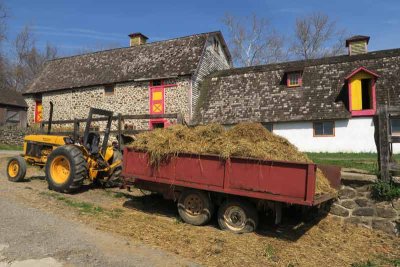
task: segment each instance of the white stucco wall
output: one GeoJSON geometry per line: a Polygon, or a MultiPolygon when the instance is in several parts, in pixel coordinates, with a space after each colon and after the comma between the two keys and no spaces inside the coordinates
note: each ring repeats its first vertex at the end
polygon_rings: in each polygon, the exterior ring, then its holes
{"type": "MultiPolygon", "coordinates": [[[[295,145],[302,151],[309,152],[376,152],[376,148],[374,138],[374,125],[371,117],[359,117],[346,120],[339,120],[335,121],[335,136],[329,137],[313,137],[313,122],[298,122],[274,123],[273,128],[274,133],[286,138],[295,145]]],[[[399,144],[395,144],[393,148],[395,153],[400,153],[400,148],[399,144]]]]}

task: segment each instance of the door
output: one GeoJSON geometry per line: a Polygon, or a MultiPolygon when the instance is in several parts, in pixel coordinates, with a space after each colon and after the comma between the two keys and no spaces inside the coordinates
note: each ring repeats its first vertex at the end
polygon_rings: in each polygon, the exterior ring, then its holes
{"type": "Polygon", "coordinates": [[[43,110],[42,102],[40,101],[36,101],[35,112],[35,117],[34,119],[35,123],[39,123],[42,122],[42,118],[43,110]]]}
{"type": "MultiPolygon", "coordinates": [[[[160,85],[162,86],[151,86],[150,89],[150,114],[164,114],[165,107],[164,96],[164,86],[160,85]]],[[[150,122],[149,127],[150,129],[159,128],[163,128],[165,127],[165,123],[164,119],[151,119],[150,122]]]]}

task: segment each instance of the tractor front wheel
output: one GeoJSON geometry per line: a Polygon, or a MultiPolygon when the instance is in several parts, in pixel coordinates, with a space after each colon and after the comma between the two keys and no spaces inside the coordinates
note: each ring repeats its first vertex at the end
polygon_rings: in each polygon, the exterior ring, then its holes
{"type": "Polygon", "coordinates": [[[11,158],[8,162],[7,167],[7,176],[9,181],[16,182],[20,182],[24,180],[26,173],[27,166],[24,158],[20,156],[19,156],[11,158]]]}
{"type": "Polygon", "coordinates": [[[70,192],[80,188],[83,182],[87,175],[87,162],[86,162],[82,152],[79,148],[73,145],[66,145],[57,148],[52,152],[48,158],[45,171],[46,175],[46,179],[48,183],[50,189],[59,192],[70,192]]]}

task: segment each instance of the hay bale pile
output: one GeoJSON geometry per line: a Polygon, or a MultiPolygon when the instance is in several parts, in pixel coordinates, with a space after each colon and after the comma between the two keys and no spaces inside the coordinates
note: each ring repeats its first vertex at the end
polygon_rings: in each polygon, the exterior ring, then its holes
{"type": "MultiPolygon", "coordinates": [[[[136,139],[131,145],[135,149],[148,152],[150,156],[150,164],[157,165],[170,157],[180,153],[211,154],[219,155],[223,159],[236,156],[262,159],[290,161],[311,163],[312,162],[306,155],[302,153],[286,139],[278,136],[268,131],[260,123],[240,123],[227,130],[222,126],[218,124],[212,124],[191,128],[181,125],[176,125],[163,129],[159,129],[139,134],[136,139]]],[[[334,193],[335,189],[331,188],[329,182],[319,169],[317,173],[316,190],[316,194],[327,193],[334,193]]]]}

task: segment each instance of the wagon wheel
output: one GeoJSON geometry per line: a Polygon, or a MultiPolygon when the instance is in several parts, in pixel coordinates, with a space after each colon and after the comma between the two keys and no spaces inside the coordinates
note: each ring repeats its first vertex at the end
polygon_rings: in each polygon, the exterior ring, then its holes
{"type": "Polygon", "coordinates": [[[187,190],[183,191],[179,198],[178,203],[178,211],[181,218],[187,223],[198,226],[203,225],[210,221],[211,218],[214,211],[214,206],[209,196],[205,192],[198,190],[187,190]]]}
{"type": "Polygon", "coordinates": [[[244,200],[226,200],[220,207],[218,211],[218,222],[221,228],[222,229],[231,231],[235,233],[246,233],[253,232],[257,228],[258,224],[258,214],[255,206],[248,202],[244,200]]]}

